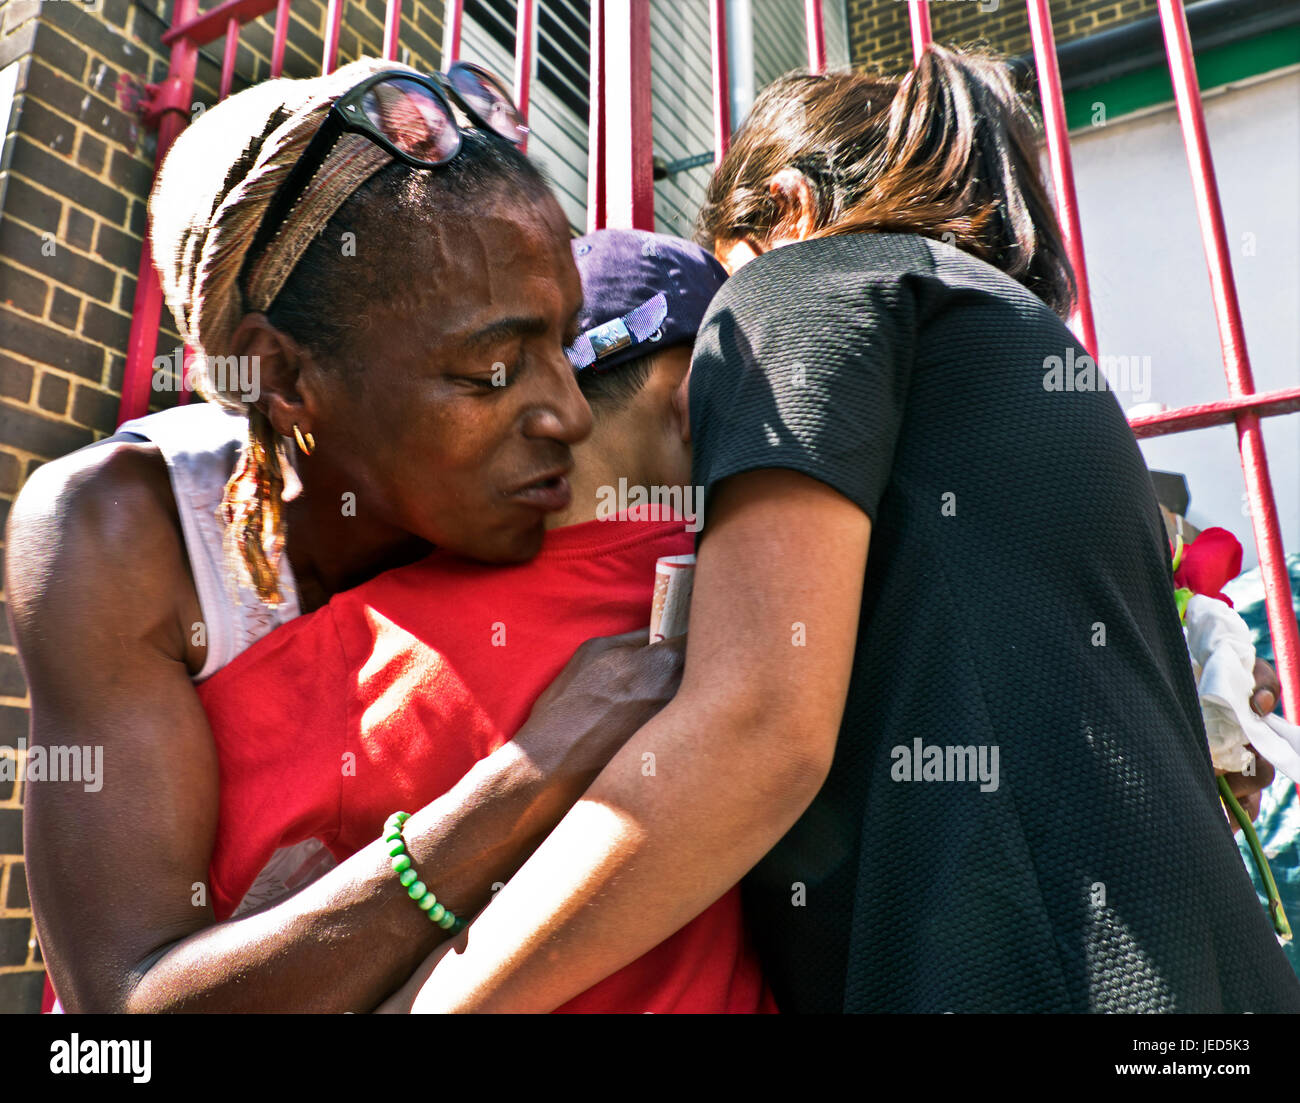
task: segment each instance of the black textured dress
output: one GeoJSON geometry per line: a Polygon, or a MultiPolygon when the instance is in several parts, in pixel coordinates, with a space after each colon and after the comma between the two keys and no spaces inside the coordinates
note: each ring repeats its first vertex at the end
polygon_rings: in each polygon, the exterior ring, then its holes
{"type": "Polygon", "coordinates": [[[1195,690],[1177,615],[1164,531],[1143,459],[1113,394],[1100,388],[1072,334],[1040,300],[997,269],[943,244],[912,235],[856,234],[784,246],[749,263],[723,287],[699,333],[690,390],[696,483],[708,491],[723,477],[756,468],[789,468],[820,479],[860,506],[874,522],[853,672],[832,772],[814,804],[744,882],[748,918],[782,1010],[871,1012],[1300,1011],[1300,989],[1257,902],[1218,800],[1195,690]]]}

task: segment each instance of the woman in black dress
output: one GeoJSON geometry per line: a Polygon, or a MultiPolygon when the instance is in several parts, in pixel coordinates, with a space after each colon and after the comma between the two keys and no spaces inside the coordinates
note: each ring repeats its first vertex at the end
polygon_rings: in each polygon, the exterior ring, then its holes
{"type": "Polygon", "coordinates": [[[434,969],[423,1007],[552,1008],[663,939],[745,875],[750,921],[783,1011],[1300,1011],[1300,990],[1257,903],[1220,806],[1174,597],[1168,550],[1147,470],[1123,414],[1062,319],[1073,301],[1072,277],[1039,173],[1032,120],[1000,62],[933,48],[901,83],[854,74],[785,77],[763,93],[712,181],[700,234],[734,273],[713,304],[697,342],[689,386],[695,481],[707,494],[684,679],[676,699],[629,742],[541,848],[434,969]]]}

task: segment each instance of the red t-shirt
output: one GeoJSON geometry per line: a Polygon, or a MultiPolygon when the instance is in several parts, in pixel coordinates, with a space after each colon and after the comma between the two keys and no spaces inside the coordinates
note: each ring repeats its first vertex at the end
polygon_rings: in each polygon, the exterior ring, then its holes
{"type": "MultiPolygon", "coordinates": [[[[657,558],[691,552],[693,539],[681,521],[648,522],[614,518],[551,530],[536,558],[520,566],[486,566],[439,553],[408,567],[391,570],[274,631],[197,688],[211,725],[219,759],[221,805],[209,880],[218,919],[229,916],[276,849],[310,838],[320,839],[340,861],[379,837],[384,820],[395,810],[414,811],[446,792],[477,762],[514,736],[534,703],[585,639],[633,630],[648,623],[657,558]]],[[[737,1012],[776,1011],[743,925],[739,888],[735,887],[674,936],[559,1009],[566,1012],[737,1012]]]]}

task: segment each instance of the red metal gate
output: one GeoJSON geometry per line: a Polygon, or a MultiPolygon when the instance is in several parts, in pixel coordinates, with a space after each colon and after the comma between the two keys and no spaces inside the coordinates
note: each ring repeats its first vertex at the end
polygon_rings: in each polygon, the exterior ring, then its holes
{"type": "MultiPolygon", "coordinates": [[[[1300,723],[1300,643],[1261,427],[1260,418],[1300,411],[1300,387],[1263,393],[1255,390],[1230,261],[1183,0],[1158,0],[1158,11],[1190,170],[1218,325],[1229,398],[1132,419],[1134,434],[1144,438],[1234,422],[1265,593],[1268,618],[1287,716],[1300,723]]],[[[650,76],[650,0],[592,0],[588,200],[588,229],[614,226],[654,228],[650,76]]],[[[172,48],[169,76],[152,91],[145,119],[158,127],[158,165],[187,121],[199,48],[224,37],[220,97],[231,92],[240,26],[276,8],[271,76],[281,73],[291,0],[229,0],[200,15],[197,0],[175,0],[173,25],[162,40],[172,48]]],[[[1089,352],[1096,356],[1097,346],[1066,124],[1065,108],[1048,0],[1026,0],[1054,193],[1068,253],[1079,280],[1080,297],[1072,324],[1089,352]]],[[[146,239],[141,260],[118,423],[147,411],[162,295],[146,239]]],[[[728,101],[725,0],[706,0],[710,8],[715,161],[724,155],[731,130],[728,101]]],[[[528,113],[536,0],[518,0],[514,90],[522,112],[528,113]]],[[[813,70],[825,69],[826,54],[821,0],[805,0],[808,60],[813,70]]],[[[328,0],[321,71],[335,68],[344,0],[328,0]]],[[[464,0],[447,0],[443,67],[459,56],[464,0]]],[[[929,0],[909,0],[914,61],[931,41],[929,0]]],[[[396,59],[401,19],[401,0],[387,0],[383,54],[396,59]]]]}

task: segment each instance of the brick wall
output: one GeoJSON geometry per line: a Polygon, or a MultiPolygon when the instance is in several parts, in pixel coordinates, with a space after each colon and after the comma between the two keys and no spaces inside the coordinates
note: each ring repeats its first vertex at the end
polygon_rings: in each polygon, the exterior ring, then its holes
{"type": "MultiPolygon", "coordinates": [[[[166,76],[168,51],[160,42],[171,8],[170,0],[5,0],[0,5],[0,67],[19,63],[18,93],[0,158],[0,528],[23,481],[39,464],[101,438],[114,429],[155,151],[154,133],[142,127],[133,107],[140,85],[166,76]]],[[[44,973],[29,905],[22,856],[22,782],[0,781],[0,1012],[38,1009],[44,973]]],[[[0,618],[0,745],[14,748],[27,731],[27,695],[6,619],[0,618]]],[[[442,0],[408,0],[403,5],[403,61],[430,69],[438,67],[442,34],[442,0]]],[[[286,77],[319,73],[325,4],[294,0],[284,66],[286,77]]],[[[340,62],[381,52],[384,0],[348,0],[340,33],[340,62]]],[[[244,28],[237,57],[235,90],[268,76],[273,15],[244,28]]],[[[204,48],[192,101],[208,107],[216,101],[221,41],[204,48]]],[[[168,355],[180,343],[165,312],[157,352],[168,355]]],[[[174,403],[174,391],[154,394],[154,409],[174,403]]]]}
{"type": "MultiPolygon", "coordinates": [[[[1021,0],[931,0],[932,28],[935,40],[943,45],[960,46],[982,43],[1013,57],[1030,53],[1030,44],[1026,6],[1021,0]]],[[[904,70],[911,65],[911,39],[906,0],[847,0],[851,60],[854,66],[878,66],[890,74],[904,70]]],[[[1051,5],[1053,28],[1058,45],[1156,12],[1156,0],[1055,0],[1051,5]]]]}

